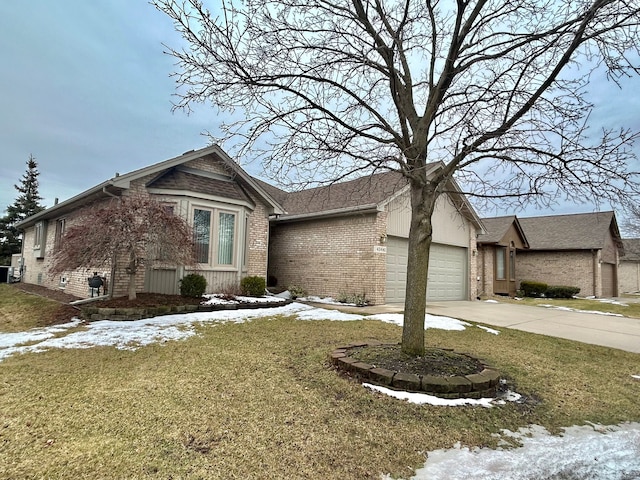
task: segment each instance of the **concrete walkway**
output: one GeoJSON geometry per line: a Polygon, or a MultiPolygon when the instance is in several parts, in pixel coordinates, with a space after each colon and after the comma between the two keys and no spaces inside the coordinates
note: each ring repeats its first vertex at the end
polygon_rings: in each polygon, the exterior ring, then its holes
{"type": "MultiPolygon", "coordinates": [[[[482,301],[449,301],[447,302],[430,302],[427,306],[427,313],[482,323],[493,326],[511,328],[529,332],[562,338],[634,352],[640,354],[640,319],[574,312],[550,308],[504,303],[490,303],[482,301]]],[[[381,305],[368,307],[333,307],[341,310],[363,314],[403,312],[403,305],[381,305]]],[[[325,304],[316,304],[323,308],[333,308],[325,304]]]]}
{"type": "Polygon", "coordinates": [[[481,301],[454,301],[448,302],[429,303],[427,309],[429,313],[488,324],[494,326],[511,328],[533,333],[541,334],[624,350],[640,354],[640,319],[566,311],[559,309],[503,303],[489,303],[481,301]]]}

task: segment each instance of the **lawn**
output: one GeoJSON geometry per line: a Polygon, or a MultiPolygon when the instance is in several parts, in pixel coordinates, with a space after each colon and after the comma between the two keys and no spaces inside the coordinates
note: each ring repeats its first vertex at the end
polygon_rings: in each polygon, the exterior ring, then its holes
{"type": "Polygon", "coordinates": [[[640,303],[630,300],[637,300],[637,295],[627,300],[622,298],[615,302],[605,299],[587,299],[583,298],[563,299],[533,298],[511,299],[507,297],[497,297],[498,302],[504,302],[515,303],[534,306],[545,305],[549,305],[557,307],[565,307],[577,310],[594,311],[617,314],[633,318],[640,318],[640,303]]]}
{"type": "MultiPolygon", "coordinates": [[[[486,358],[504,373],[514,389],[528,400],[491,408],[418,406],[370,392],[351,379],[339,376],[329,365],[326,357],[334,347],[355,340],[398,341],[401,327],[372,320],[346,322],[304,321],[277,316],[236,324],[204,324],[197,327],[198,334],[186,340],[148,346],[132,351],[103,347],[52,350],[13,356],[0,361],[0,478],[242,478],[378,479],[383,472],[406,477],[424,463],[426,451],[450,447],[458,441],[465,445],[496,445],[495,432],[536,423],[556,432],[561,427],[591,422],[606,424],[640,420],[639,383],[630,376],[639,373],[637,354],[504,329],[496,336],[474,327],[461,331],[427,330],[427,345],[450,347],[486,358]]],[[[39,304],[27,308],[41,308],[49,302],[39,298],[39,304]]]]}

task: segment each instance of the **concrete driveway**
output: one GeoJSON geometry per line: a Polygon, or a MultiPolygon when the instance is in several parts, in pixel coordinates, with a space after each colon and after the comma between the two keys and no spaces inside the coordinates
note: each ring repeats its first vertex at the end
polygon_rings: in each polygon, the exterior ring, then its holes
{"type": "Polygon", "coordinates": [[[429,314],[446,316],[501,327],[511,328],[533,333],[541,334],[620,349],[640,354],[640,319],[574,312],[550,308],[520,305],[508,303],[489,303],[482,301],[451,301],[428,303],[427,310],[429,314]]]}

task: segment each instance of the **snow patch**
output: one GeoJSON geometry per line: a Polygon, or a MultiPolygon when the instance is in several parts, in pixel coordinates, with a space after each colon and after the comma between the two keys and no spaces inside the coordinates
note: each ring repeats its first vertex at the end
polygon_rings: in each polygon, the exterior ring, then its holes
{"type": "MultiPolygon", "coordinates": [[[[437,406],[466,406],[464,405],[481,406],[487,408],[491,408],[493,403],[499,399],[493,398],[470,399],[465,398],[453,399],[446,399],[424,393],[409,392],[403,391],[397,391],[382,386],[366,383],[362,383],[364,387],[400,400],[405,400],[411,403],[420,405],[427,404],[437,406]]],[[[520,399],[520,395],[517,394],[504,397],[502,403],[508,398],[513,398],[508,401],[516,401],[520,399]]]]}
{"type": "Polygon", "coordinates": [[[567,427],[561,436],[554,436],[538,425],[521,429],[517,432],[503,431],[502,436],[515,438],[522,443],[521,447],[508,449],[470,448],[457,445],[453,448],[429,452],[425,466],[417,471],[411,480],[464,480],[472,478],[476,480],[527,480],[561,478],[602,480],[640,478],[640,423],[626,423],[616,426],[591,425],[567,427]]]}
{"type": "Polygon", "coordinates": [[[484,330],[489,333],[496,335],[500,335],[500,331],[484,326],[480,325],[474,325],[477,327],[484,330]]]}

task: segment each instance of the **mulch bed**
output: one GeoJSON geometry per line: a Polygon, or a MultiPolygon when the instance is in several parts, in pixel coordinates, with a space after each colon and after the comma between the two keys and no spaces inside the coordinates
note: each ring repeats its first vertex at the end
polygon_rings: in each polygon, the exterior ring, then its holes
{"type": "Polygon", "coordinates": [[[170,307],[175,306],[199,304],[206,299],[202,297],[198,298],[188,298],[177,295],[169,295],[150,293],[138,293],[135,300],[129,300],[127,296],[113,298],[96,302],[95,306],[110,308],[140,308],[166,306],[170,307]]]}
{"type": "Polygon", "coordinates": [[[63,290],[58,290],[50,289],[40,285],[19,282],[12,284],[13,287],[26,292],[37,295],[66,304],[81,299],[79,297],[65,293],[63,290]]]}
{"type": "Polygon", "coordinates": [[[42,297],[59,302],[60,305],[50,310],[39,320],[38,324],[43,327],[70,322],[73,317],[79,317],[80,310],[69,303],[80,298],[66,293],[60,290],[54,290],[38,285],[23,283],[19,282],[11,285],[15,288],[24,292],[42,297]]]}

